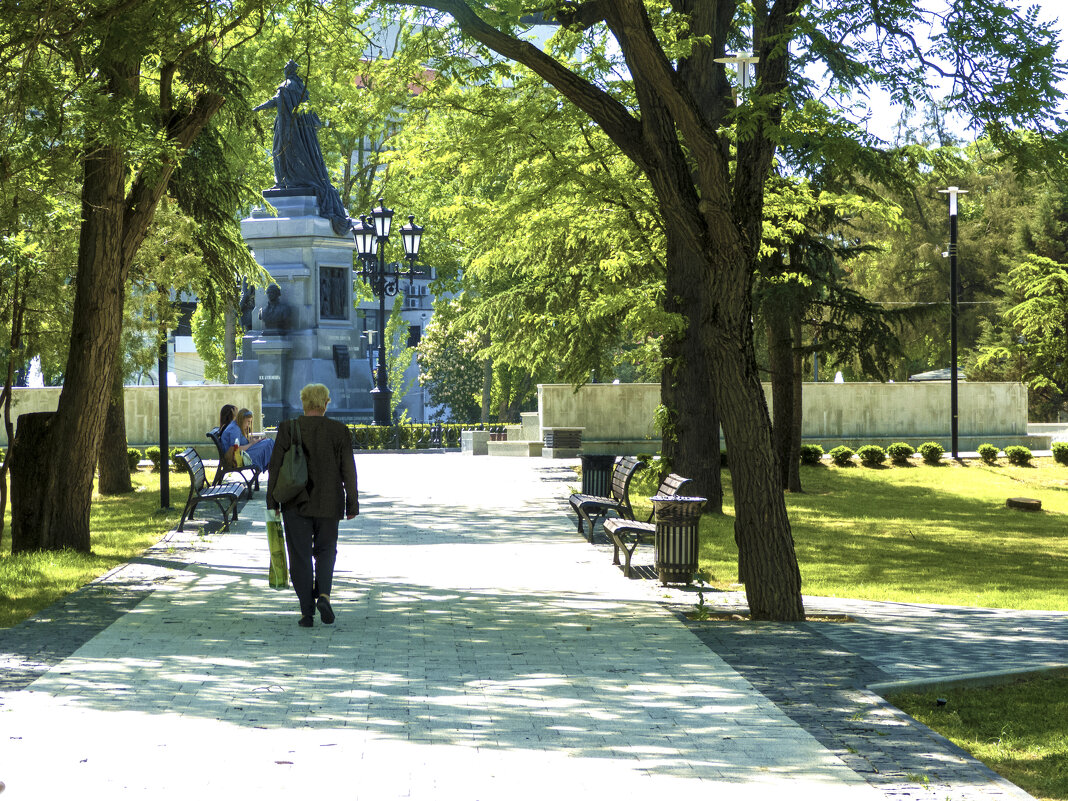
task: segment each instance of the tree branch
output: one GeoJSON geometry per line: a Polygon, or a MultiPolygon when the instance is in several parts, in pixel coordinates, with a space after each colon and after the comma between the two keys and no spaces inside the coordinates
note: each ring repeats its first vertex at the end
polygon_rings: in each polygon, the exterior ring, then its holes
{"type": "Polygon", "coordinates": [[[421,0],[417,2],[406,2],[402,0],[383,0],[389,4],[421,7],[450,14],[464,33],[503,56],[526,66],[554,87],[579,108],[594,119],[627,156],[640,165],[647,166],[647,155],[643,147],[640,124],[622,104],[533,45],[496,29],[485,21],[474,9],[471,4],[462,0],[421,0]]]}
{"type": "Polygon", "coordinates": [[[224,103],[225,99],[222,95],[206,93],[198,97],[192,109],[185,114],[175,115],[167,125],[167,140],[174,149],[173,153],[164,157],[155,170],[143,169],[135,178],[127,194],[123,216],[121,255],[123,269],[128,268],[146,235],[156,208],[183,153],[224,103]]]}

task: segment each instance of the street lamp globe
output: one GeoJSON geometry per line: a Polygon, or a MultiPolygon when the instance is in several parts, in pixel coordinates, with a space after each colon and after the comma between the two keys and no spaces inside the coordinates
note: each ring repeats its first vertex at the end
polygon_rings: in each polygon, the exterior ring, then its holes
{"type": "Polygon", "coordinates": [[[371,217],[373,222],[375,233],[378,238],[383,240],[388,239],[390,232],[391,222],[394,212],[384,206],[383,198],[379,198],[377,208],[373,208],[371,212],[371,217]]]}
{"type": "Polygon", "coordinates": [[[359,222],[352,226],[352,232],[355,240],[357,253],[362,259],[373,255],[376,242],[376,233],[373,225],[367,223],[366,215],[362,215],[359,222]]]}
{"type": "Polygon", "coordinates": [[[424,229],[420,226],[416,225],[414,221],[414,215],[409,215],[407,224],[401,227],[402,239],[406,258],[411,261],[417,259],[420,250],[421,238],[424,229]]]}

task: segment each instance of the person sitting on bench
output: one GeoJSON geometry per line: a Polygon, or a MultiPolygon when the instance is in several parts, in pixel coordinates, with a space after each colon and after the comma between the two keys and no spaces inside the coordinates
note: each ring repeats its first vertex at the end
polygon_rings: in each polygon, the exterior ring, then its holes
{"type": "Polygon", "coordinates": [[[233,419],[220,433],[220,438],[227,459],[232,461],[231,466],[240,466],[243,462],[252,466],[260,473],[266,472],[275,443],[270,438],[254,439],[251,431],[252,423],[252,413],[249,409],[241,408],[233,419]]]}

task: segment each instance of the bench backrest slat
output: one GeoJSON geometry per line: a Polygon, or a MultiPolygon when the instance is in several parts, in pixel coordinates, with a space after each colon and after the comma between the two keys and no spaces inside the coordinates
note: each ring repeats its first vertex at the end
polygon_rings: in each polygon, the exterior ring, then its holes
{"type": "Polygon", "coordinates": [[[194,492],[199,492],[207,482],[203,463],[197,452],[194,448],[188,448],[181,453],[177,455],[177,459],[184,464],[190,475],[194,492]]]}
{"type": "Polygon", "coordinates": [[[621,513],[629,519],[633,519],[633,511],[629,499],[629,484],[638,470],[645,467],[645,463],[635,457],[626,456],[620,458],[617,462],[613,473],[609,495],[621,504],[621,513]]]}
{"type": "Polygon", "coordinates": [[[221,439],[221,433],[220,428],[216,427],[207,432],[207,436],[217,448],[220,459],[222,459],[224,455],[221,439]]]}
{"type": "Polygon", "coordinates": [[[657,496],[674,496],[678,494],[681,489],[692,482],[692,480],[673,473],[667,476],[661,483],[657,491],[657,496]]]}
{"type": "Polygon", "coordinates": [[[611,496],[620,501],[626,500],[629,484],[637,470],[645,466],[643,462],[634,457],[621,457],[614,468],[610,492],[611,496]]]}

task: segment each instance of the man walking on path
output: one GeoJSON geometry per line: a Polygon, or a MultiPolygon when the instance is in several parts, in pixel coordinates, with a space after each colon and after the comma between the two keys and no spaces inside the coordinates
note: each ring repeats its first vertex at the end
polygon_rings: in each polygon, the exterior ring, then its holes
{"type": "Polygon", "coordinates": [[[333,624],[335,617],[330,600],[337,549],[339,521],[342,516],[351,521],[359,512],[357,481],[350,433],[343,423],[324,417],[330,399],[329,390],[324,384],[313,383],[304,387],[300,394],[305,415],[279,427],[276,446],[271,459],[267,492],[267,506],[270,511],[281,507],[292,583],[300,605],[301,616],[299,626],[312,627],[314,613],[317,608],[323,624],[333,624]],[[305,491],[281,504],[273,497],[285,454],[295,445],[293,427],[298,426],[301,445],[307,457],[308,479],[305,491]]]}

